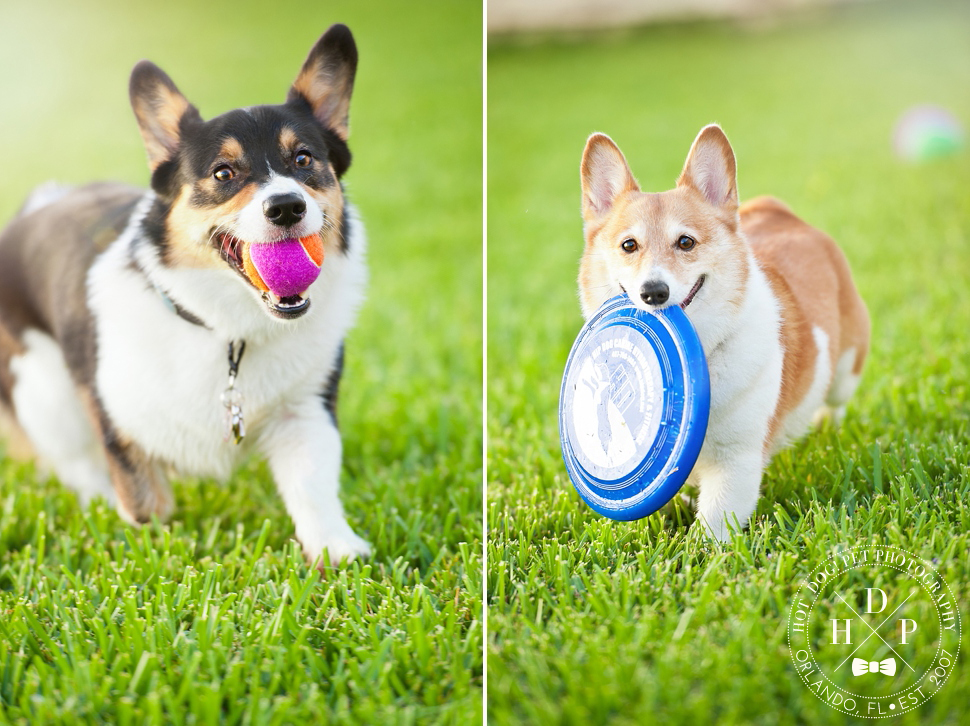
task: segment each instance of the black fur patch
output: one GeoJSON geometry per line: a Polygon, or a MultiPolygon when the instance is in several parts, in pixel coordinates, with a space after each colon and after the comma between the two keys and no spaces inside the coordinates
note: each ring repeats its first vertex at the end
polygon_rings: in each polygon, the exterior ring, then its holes
{"type": "Polygon", "coordinates": [[[329,375],[323,390],[320,395],[325,409],[330,415],[336,427],[338,425],[337,412],[337,408],[339,389],[339,385],[343,370],[344,362],[344,344],[341,343],[334,368],[329,375]]]}
{"type": "Polygon", "coordinates": [[[141,223],[141,237],[157,247],[162,261],[168,264],[168,235],[166,227],[166,221],[171,209],[171,202],[162,196],[158,194],[141,223]]]}
{"type": "Polygon", "coordinates": [[[103,443],[108,453],[127,474],[135,474],[136,466],[130,451],[130,444],[121,438],[106,412],[99,398],[95,397],[95,401],[103,443]]]}
{"type": "Polygon", "coordinates": [[[348,214],[346,208],[345,209],[341,219],[340,232],[340,248],[342,253],[346,254],[350,250],[351,228],[351,222],[348,214]]]}
{"type": "Polygon", "coordinates": [[[179,188],[179,166],[177,160],[167,160],[160,164],[151,175],[150,186],[160,198],[174,199],[178,192],[179,188]]]}

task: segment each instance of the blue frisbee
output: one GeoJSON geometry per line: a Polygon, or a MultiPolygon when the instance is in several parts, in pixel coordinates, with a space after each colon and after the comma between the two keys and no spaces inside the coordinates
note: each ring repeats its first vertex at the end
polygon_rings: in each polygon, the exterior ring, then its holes
{"type": "Polygon", "coordinates": [[[691,322],[679,306],[671,306],[651,313],[635,308],[625,294],[608,300],[583,327],[569,354],[563,378],[559,410],[560,437],[565,467],[579,495],[592,509],[609,518],[626,521],[647,517],[668,502],[685,483],[701,450],[707,430],[710,405],[709,373],[703,349],[691,322]]]}

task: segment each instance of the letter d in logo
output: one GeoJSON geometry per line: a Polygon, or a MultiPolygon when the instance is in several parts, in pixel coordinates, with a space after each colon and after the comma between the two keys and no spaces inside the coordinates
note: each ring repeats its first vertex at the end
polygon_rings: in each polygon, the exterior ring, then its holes
{"type": "Polygon", "coordinates": [[[878,588],[866,588],[867,594],[867,608],[866,612],[870,614],[875,613],[879,613],[886,609],[887,599],[885,592],[878,588]],[[882,606],[877,610],[873,610],[873,592],[878,592],[882,599],[882,606]]]}

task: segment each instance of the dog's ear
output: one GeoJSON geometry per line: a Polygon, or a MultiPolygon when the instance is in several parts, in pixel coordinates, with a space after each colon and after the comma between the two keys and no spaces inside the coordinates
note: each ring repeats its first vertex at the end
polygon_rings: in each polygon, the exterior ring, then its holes
{"type": "Polygon", "coordinates": [[[356,44],[349,28],[341,24],[335,24],[328,29],[312,48],[298,76],[290,89],[287,100],[291,102],[301,100],[308,104],[317,120],[335,133],[343,140],[347,141],[349,108],[358,60],[356,44]]]}
{"type": "Polygon", "coordinates": [[[582,211],[585,220],[589,221],[599,218],[609,211],[618,196],[628,191],[639,191],[639,187],[621,151],[607,135],[595,132],[587,141],[584,151],[581,165],[582,211]]]}
{"type": "Polygon", "coordinates": [[[694,141],[676,185],[694,188],[712,205],[735,211],[738,206],[738,199],[735,157],[731,146],[722,129],[717,124],[711,124],[702,129],[694,141]]]}
{"type": "Polygon", "coordinates": [[[149,166],[153,172],[163,163],[173,158],[177,149],[186,124],[202,121],[197,109],[188,102],[169,77],[156,65],[146,60],[138,63],[132,71],[129,87],[131,104],[139,126],[149,158],[149,166]]]}

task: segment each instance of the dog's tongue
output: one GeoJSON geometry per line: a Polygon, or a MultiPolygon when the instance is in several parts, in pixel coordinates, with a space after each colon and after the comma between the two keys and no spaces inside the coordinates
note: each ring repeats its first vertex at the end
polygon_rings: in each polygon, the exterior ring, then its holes
{"type": "Polygon", "coordinates": [[[292,238],[270,243],[253,243],[246,245],[243,254],[243,264],[245,273],[256,287],[262,290],[271,292],[280,299],[303,294],[318,276],[323,259],[323,250],[322,241],[319,235],[311,235],[300,239],[292,238]]]}

